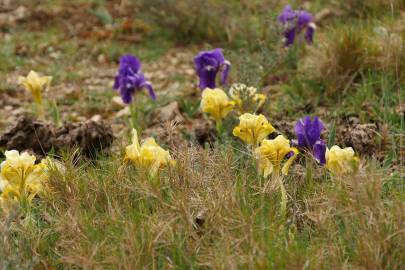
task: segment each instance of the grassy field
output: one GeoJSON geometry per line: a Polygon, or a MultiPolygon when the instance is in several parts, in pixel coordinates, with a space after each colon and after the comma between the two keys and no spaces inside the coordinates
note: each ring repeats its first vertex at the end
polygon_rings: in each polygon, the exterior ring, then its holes
{"type": "MultiPolygon", "coordinates": [[[[10,210],[0,210],[0,269],[405,269],[405,177],[404,173],[405,21],[405,2],[401,0],[292,1],[256,0],[245,1],[213,0],[117,0],[26,1],[0,1],[0,135],[14,125],[24,115],[35,116],[36,108],[32,97],[18,82],[18,77],[27,75],[30,69],[53,77],[50,88],[43,96],[46,121],[58,127],[67,122],[78,123],[91,119],[104,122],[111,126],[115,139],[111,147],[89,158],[75,148],[47,153],[61,164],[51,169],[42,189],[30,203],[22,199],[10,210]],[[221,88],[227,92],[231,83],[244,83],[255,87],[268,98],[257,112],[263,114],[280,134],[291,140],[297,139],[293,128],[297,120],[307,115],[318,116],[326,126],[321,136],[328,146],[353,147],[361,163],[356,174],[335,175],[302,151],[285,177],[263,177],[253,150],[232,134],[239,122],[237,112],[231,112],[217,130],[213,120],[200,109],[201,95],[193,60],[198,51],[222,48],[226,59],[232,63],[228,85],[221,88]],[[112,90],[121,55],[134,54],[142,61],[142,69],[159,96],[155,102],[139,92],[131,106],[122,103],[119,94],[112,90]],[[143,140],[152,135],[176,162],[153,175],[124,159],[134,121],[143,140]],[[288,3],[295,9],[302,8],[312,13],[317,27],[312,46],[299,42],[287,48],[283,46],[283,32],[276,18],[288,3]],[[275,184],[281,180],[286,194],[275,184]],[[133,107],[138,112],[135,122],[133,107]]],[[[4,154],[7,149],[0,148],[0,161],[6,160],[4,154]]]]}

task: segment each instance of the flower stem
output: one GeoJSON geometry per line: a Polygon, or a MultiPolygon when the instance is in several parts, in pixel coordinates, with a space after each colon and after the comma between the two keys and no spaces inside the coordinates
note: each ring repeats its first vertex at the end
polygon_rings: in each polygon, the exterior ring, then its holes
{"type": "Polygon", "coordinates": [[[281,195],[280,210],[281,216],[285,218],[286,217],[287,205],[288,199],[286,190],[283,182],[282,179],[283,178],[280,173],[280,166],[275,166],[274,169],[272,176],[274,183],[277,183],[280,189],[281,195]]]}
{"type": "Polygon", "coordinates": [[[287,211],[287,200],[288,202],[287,193],[285,187],[282,180],[282,177],[279,177],[279,181],[281,194],[281,203],[280,210],[282,217],[286,217],[287,211]]]}
{"type": "Polygon", "coordinates": [[[223,129],[222,120],[217,120],[216,123],[216,129],[219,137],[221,137],[223,132],[223,129]]]}
{"type": "Polygon", "coordinates": [[[312,161],[308,158],[307,157],[305,161],[306,165],[306,174],[305,178],[307,182],[307,183],[311,183],[313,178],[313,165],[312,161]]]}
{"type": "Polygon", "coordinates": [[[136,106],[134,102],[129,105],[130,107],[130,117],[131,127],[135,129],[139,132],[141,132],[140,130],[140,126],[138,120],[138,106],[136,106]]]}
{"type": "Polygon", "coordinates": [[[45,120],[45,110],[42,102],[40,103],[35,103],[36,105],[36,112],[38,119],[43,120],[45,120]]]}
{"type": "Polygon", "coordinates": [[[21,173],[21,180],[19,188],[20,200],[21,201],[25,202],[26,198],[26,190],[25,186],[26,178],[25,171],[24,169],[20,169],[22,170],[21,173]]]}

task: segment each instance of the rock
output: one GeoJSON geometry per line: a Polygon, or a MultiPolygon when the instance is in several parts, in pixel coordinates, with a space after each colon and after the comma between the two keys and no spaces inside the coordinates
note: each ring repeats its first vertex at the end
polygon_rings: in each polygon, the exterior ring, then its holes
{"type": "Polygon", "coordinates": [[[295,138],[296,136],[294,129],[295,131],[295,120],[294,122],[292,121],[281,120],[279,121],[272,121],[272,123],[276,131],[269,135],[269,139],[273,139],[279,135],[283,135],[288,138],[295,138]]]}
{"type": "Polygon", "coordinates": [[[111,101],[112,104],[114,109],[120,109],[126,106],[127,105],[123,102],[121,97],[119,96],[114,96],[111,101]]]}
{"type": "Polygon", "coordinates": [[[85,156],[93,156],[98,152],[102,150],[108,149],[111,145],[114,139],[113,133],[110,125],[101,120],[96,122],[91,120],[78,123],[68,123],[61,127],[57,128],[52,124],[42,121],[34,119],[28,116],[24,116],[17,120],[17,124],[0,136],[0,147],[10,150],[11,149],[22,151],[30,150],[39,156],[44,156],[53,149],[59,151],[66,149],[78,147],[85,156]]]}
{"type": "Polygon", "coordinates": [[[206,143],[212,144],[215,140],[216,136],[216,130],[214,124],[210,121],[201,120],[194,125],[194,134],[197,141],[200,145],[204,145],[206,143]]]}
{"type": "Polygon", "coordinates": [[[98,54],[97,61],[100,63],[105,63],[107,60],[106,56],[104,54],[100,54],[99,56],[98,54]]]}
{"type": "Polygon", "coordinates": [[[23,115],[27,113],[27,110],[24,108],[17,108],[15,109],[10,113],[14,116],[18,116],[23,115]]]}
{"type": "Polygon", "coordinates": [[[195,74],[195,70],[191,68],[186,68],[184,72],[186,72],[184,73],[190,76],[194,75],[195,74]]]}
{"type": "Polygon", "coordinates": [[[128,106],[123,109],[117,112],[116,117],[119,118],[126,116],[132,115],[131,114],[129,106],[128,106]]]}
{"type": "Polygon", "coordinates": [[[106,149],[110,147],[115,137],[114,138],[113,132],[110,125],[101,120],[97,122],[90,120],[78,123],[67,123],[62,127],[55,130],[55,136],[52,141],[52,145],[57,149],[62,149],[78,147],[81,151],[81,152],[87,156],[93,157],[96,153],[106,149]]]}
{"type": "Polygon", "coordinates": [[[147,137],[151,136],[155,138],[160,142],[158,143],[162,143],[168,146],[173,149],[178,149],[183,147],[187,145],[188,143],[186,139],[183,136],[177,125],[173,122],[167,122],[165,125],[161,126],[156,126],[149,128],[144,131],[144,136],[147,137]]]}
{"type": "Polygon", "coordinates": [[[358,153],[368,155],[372,155],[380,151],[384,146],[380,144],[379,131],[377,125],[372,123],[366,124],[358,124],[356,120],[354,123],[344,127],[338,129],[336,138],[337,144],[346,147],[352,147],[358,153]]]}
{"type": "Polygon", "coordinates": [[[98,122],[102,120],[102,119],[101,115],[97,114],[93,116],[90,120],[96,122],[98,122]]]}
{"type": "Polygon", "coordinates": [[[0,27],[14,26],[16,23],[16,22],[24,19],[28,17],[29,15],[28,9],[27,8],[23,6],[19,6],[19,7],[13,10],[10,10],[5,13],[0,13],[0,27]]]}
{"type": "Polygon", "coordinates": [[[0,147],[1,147],[7,150],[19,150],[17,151],[31,150],[38,155],[43,155],[51,150],[52,146],[52,139],[55,135],[53,126],[47,123],[40,121],[35,120],[27,116],[18,119],[18,120],[15,126],[10,129],[0,136],[0,147]]]}
{"type": "Polygon", "coordinates": [[[176,101],[175,101],[167,105],[156,110],[153,117],[153,124],[166,123],[164,122],[175,121],[176,123],[180,123],[184,121],[184,117],[182,115],[180,111],[178,102],[176,101]]]}

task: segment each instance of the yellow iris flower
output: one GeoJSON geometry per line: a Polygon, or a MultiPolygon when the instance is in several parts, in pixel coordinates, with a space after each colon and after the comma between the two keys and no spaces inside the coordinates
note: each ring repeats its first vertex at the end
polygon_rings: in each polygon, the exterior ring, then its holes
{"type": "Polygon", "coordinates": [[[358,170],[359,164],[359,158],[355,156],[354,150],[350,147],[348,147],[343,149],[336,145],[335,145],[330,148],[326,150],[326,166],[332,173],[337,175],[350,174],[354,173],[358,170]]]}
{"type": "Polygon", "coordinates": [[[43,104],[42,103],[42,92],[47,90],[49,88],[52,78],[53,77],[47,76],[40,76],[34,71],[30,71],[26,78],[21,76],[19,78],[19,83],[23,85],[27,89],[25,90],[30,91],[34,98],[34,101],[39,105],[43,104]]]}
{"type": "Polygon", "coordinates": [[[44,181],[47,179],[45,160],[39,164],[35,164],[36,157],[25,153],[20,154],[17,150],[5,151],[6,160],[2,162],[0,174],[0,188],[2,192],[0,198],[0,203],[5,210],[10,203],[11,202],[18,201],[23,197],[27,198],[29,202],[42,190],[44,181]]]}
{"type": "Polygon", "coordinates": [[[201,108],[203,112],[207,113],[217,122],[221,121],[234,109],[235,102],[230,101],[228,97],[224,91],[220,89],[210,89],[208,88],[203,91],[202,95],[201,108]]]}
{"type": "Polygon", "coordinates": [[[229,93],[231,98],[235,101],[236,105],[236,111],[241,114],[247,111],[257,111],[264,103],[266,99],[266,95],[256,93],[257,89],[253,87],[249,87],[244,84],[233,84],[230,89],[229,93]]]}
{"type": "Polygon", "coordinates": [[[287,175],[290,167],[293,162],[296,158],[298,153],[297,149],[293,147],[290,147],[290,141],[280,134],[279,136],[272,140],[264,140],[261,142],[261,146],[255,149],[255,154],[258,159],[259,163],[259,168],[265,177],[273,173],[278,175],[280,171],[285,175],[287,175]],[[291,155],[281,168],[282,163],[285,158],[290,152],[291,155]]]}
{"type": "Polygon", "coordinates": [[[144,169],[148,169],[151,175],[156,175],[156,174],[160,168],[166,165],[174,163],[174,161],[171,157],[169,151],[165,150],[158,145],[153,138],[148,138],[140,145],[137,132],[134,128],[132,131],[132,144],[126,147],[125,161],[130,161],[136,166],[144,169]]]}
{"type": "Polygon", "coordinates": [[[262,114],[258,115],[251,114],[249,113],[245,113],[239,117],[240,122],[238,126],[233,129],[233,135],[240,138],[242,140],[247,144],[251,145],[256,146],[270,134],[275,131],[275,129],[262,114]]]}

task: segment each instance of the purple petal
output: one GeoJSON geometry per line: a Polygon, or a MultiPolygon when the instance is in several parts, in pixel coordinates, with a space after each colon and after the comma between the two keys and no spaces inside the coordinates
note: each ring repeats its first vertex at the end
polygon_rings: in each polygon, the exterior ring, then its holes
{"type": "Polygon", "coordinates": [[[314,144],[313,149],[313,153],[316,160],[322,165],[323,165],[326,163],[326,159],[325,155],[326,151],[326,144],[321,140],[319,140],[314,144]]]}
{"type": "Polygon", "coordinates": [[[198,54],[194,59],[195,66],[196,70],[200,70],[205,69],[208,67],[218,70],[219,70],[220,66],[225,60],[221,49],[218,48],[211,51],[203,51],[198,54]]]}
{"type": "Polygon", "coordinates": [[[315,28],[311,26],[313,18],[312,14],[306,11],[302,10],[295,11],[288,4],[284,9],[277,19],[282,24],[284,28],[285,46],[289,46],[295,42],[296,36],[300,34],[305,28],[306,30],[305,34],[305,38],[308,43],[312,43],[315,28]]]}
{"type": "Polygon", "coordinates": [[[299,146],[301,148],[307,148],[309,145],[309,143],[305,134],[305,133],[303,134],[297,134],[298,147],[299,146]]]}
{"type": "Polygon", "coordinates": [[[286,156],[288,158],[292,157],[295,153],[294,151],[290,151],[286,156]]]}
{"type": "Polygon", "coordinates": [[[132,101],[132,97],[134,92],[134,88],[130,88],[122,87],[120,89],[120,94],[122,99],[125,104],[130,104],[132,101]]]}
{"type": "MultiPolygon", "coordinates": [[[[220,69],[226,62],[221,49],[218,48],[211,51],[203,51],[198,54],[194,59],[195,67],[198,77],[199,75],[200,81],[199,86],[201,90],[203,90],[208,87],[211,88],[215,88],[216,84],[215,82],[216,76],[220,69]]],[[[226,80],[228,70],[225,75],[223,73],[223,78],[226,80]]]]}
{"type": "Polygon", "coordinates": [[[120,68],[119,73],[121,73],[121,71],[126,72],[129,68],[133,73],[137,73],[139,72],[141,68],[141,64],[140,60],[136,57],[132,55],[125,55],[120,58],[120,68]]]}
{"type": "Polygon", "coordinates": [[[313,121],[312,124],[313,124],[315,128],[319,130],[319,136],[324,128],[324,125],[322,121],[316,116],[315,116],[313,121]]]}
{"type": "Polygon", "coordinates": [[[296,29],[294,27],[293,29],[285,31],[284,35],[285,39],[285,46],[287,47],[293,44],[295,40],[296,29]]]}
{"type": "Polygon", "coordinates": [[[146,81],[144,82],[139,86],[142,88],[146,88],[150,96],[154,101],[155,99],[156,101],[157,97],[150,82],[146,81]]]}
{"type": "Polygon", "coordinates": [[[298,145],[303,148],[312,148],[314,145],[320,138],[321,133],[324,128],[324,127],[323,123],[319,120],[319,118],[315,116],[313,121],[312,122],[310,116],[307,116],[303,118],[299,120],[298,120],[295,126],[295,131],[297,135],[298,145]]]}
{"type": "Polygon", "coordinates": [[[313,23],[310,23],[307,28],[305,34],[305,40],[306,40],[308,44],[312,44],[313,43],[313,39],[315,32],[316,27],[315,26],[313,23]]]}
{"type": "Polygon", "coordinates": [[[279,16],[278,19],[279,22],[285,24],[293,20],[297,15],[297,13],[292,9],[290,5],[287,5],[279,16]]]}
{"type": "Polygon", "coordinates": [[[221,48],[217,48],[211,51],[212,55],[220,64],[224,63],[225,59],[221,48]]]}
{"type": "Polygon", "coordinates": [[[132,55],[125,55],[120,58],[120,64],[118,73],[115,78],[113,88],[115,89],[119,89],[120,94],[124,103],[128,104],[132,102],[133,96],[136,91],[140,91],[142,87],[147,89],[152,99],[156,99],[156,95],[153,90],[151,83],[147,81],[144,76],[141,72],[141,63],[138,58],[132,55]]]}
{"type": "Polygon", "coordinates": [[[308,25],[313,19],[313,17],[311,13],[301,10],[302,11],[298,11],[298,19],[297,26],[300,32],[303,28],[304,28],[308,26],[308,25]]]}
{"type": "Polygon", "coordinates": [[[307,116],[303,118],[298,120],[296,123],[295,127],[295,131],[297,135],[298,139],[298,145],[301,147],[305,146],[305,140],[306,128],[310,122],[310,116],[307,116]]]}
{"type": "Polygon", "coordinates": [[[200,79],[199,88],[202,90],[206,89],[204,88],[209,88],[213,89],[216,88],[216,78],[217,72],[213,71],[215,70],[206,71],[208,70],[203,70],[197,73],[200,79]]]}
{"type": "Polygon", "coordinates": [[[315,144],[316,141],[320,139],[321,133],[324,128],[324,126],[317,116],[315,116],[313,122],[309,121],[307,131],[307,135],[309,142],[311,146],[315,144]]]}

